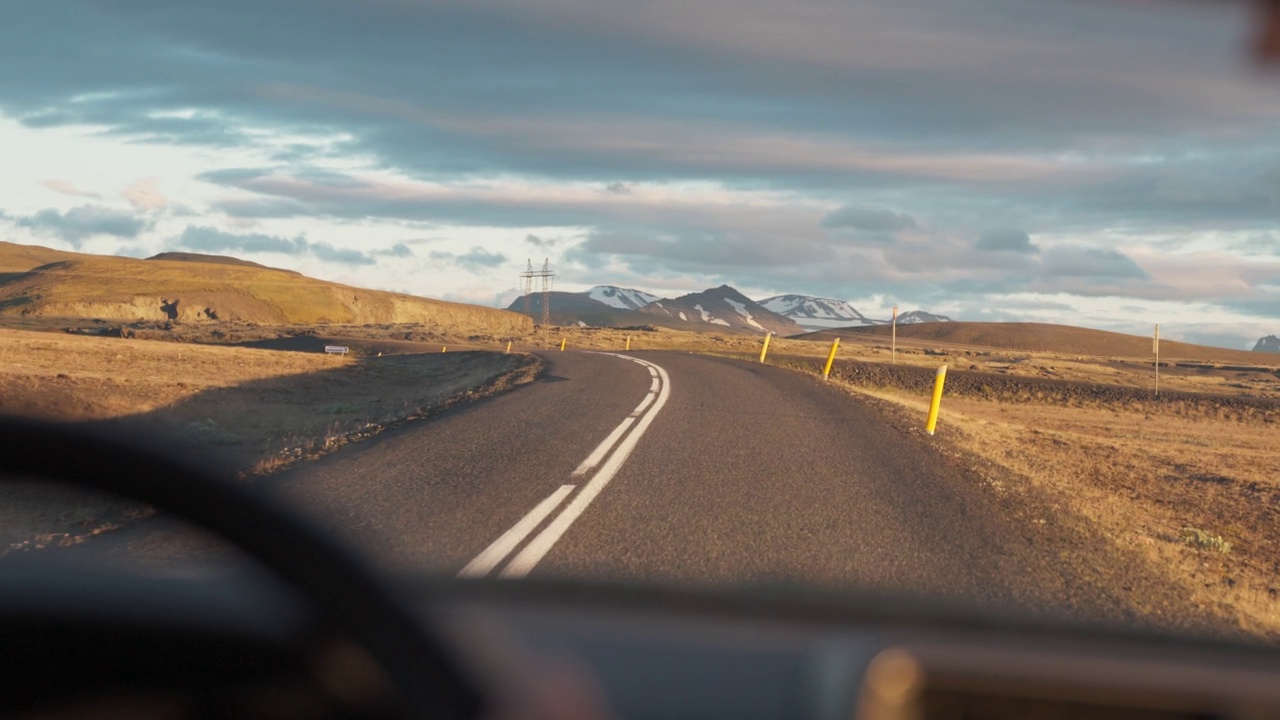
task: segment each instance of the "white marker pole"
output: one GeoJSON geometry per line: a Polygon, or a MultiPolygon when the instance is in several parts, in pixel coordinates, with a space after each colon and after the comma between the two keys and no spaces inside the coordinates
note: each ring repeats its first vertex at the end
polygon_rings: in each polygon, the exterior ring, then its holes
{"type": "Polygon", "coordinates": [[[1155,359],[1155,394],[1158,395],[1159,389],[1159,325],[1156,323],[1153,336],[1153,351],[1155,359]]]}
{"type": "Polygon", "coordinates": [[[893,305],[892,312],[892,325],[891,360],[891,364],[896,364],[896,320],[898,313],[898,307],[893,305]]]}

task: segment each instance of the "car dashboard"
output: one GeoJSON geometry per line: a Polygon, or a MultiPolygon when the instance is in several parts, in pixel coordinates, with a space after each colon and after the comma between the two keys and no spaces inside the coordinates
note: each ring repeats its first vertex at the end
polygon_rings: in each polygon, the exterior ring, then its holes
{"type": "MultiPolygon", "coordinates": [[[[419,597],[422,621],[446,638],[477,675],[498,676],[513,668],[554,668],[573,677],[564,692],[591,694],[602,717],[643,718],[1120,718],[1280,718],[1280,652],[1271,647],[1134,634],[1102,628],[1048,627],[1016,619],[951,612],[886,598],[839,600],[742,592],[715,593],[530,581],[449,581],[415,578],[398,583],[403,592],[419,597]]],[[[161,718],[210,717],[270,718],[397,717],[401,708],[365,657],[315,623],[286,592],[262,579],[131,579],[0,572],[0,617],[8,679],[0,685],[0,713],[6,717],[161,718]]]]}
{"type": "Polygon", "coordinates": [[[883,597],[857,599],[746,594],[712,595],[618,588],[584,592],[568,602],[555,584],[542,587],[459,588],[451,608],[466,624],[500,628],[500,633],[546,657],[570,657],[593,674],[620,717],[855,718],[892,720],[930,718],[1280,718],[1280,651],[1268,647],[1140,634],[1115,628],[1052,626],[1024,618],[975,614],[970,610],[883,597]]]}

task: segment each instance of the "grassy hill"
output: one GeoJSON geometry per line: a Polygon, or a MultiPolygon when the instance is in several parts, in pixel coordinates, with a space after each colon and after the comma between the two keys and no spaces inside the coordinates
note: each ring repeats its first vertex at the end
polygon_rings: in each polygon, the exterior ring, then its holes
{"type": "Polygon", "coordinates": [[[233,320],[267,324],[327,324],[428,323],[459,329],[470,328],[491,333],[523,333],[532,327],[529,319],[517,313],[402,294],[356,288],[306,277],[293,272],[199,256],[179,260],[157,259],[143,260],[62,252],[39,247],[0,242],[0,314],[96,318],[122,320],[172,320],[203,322],[233,320]]]}
{"type": "Polygon", "coordinates": [[[57,250],[40,246],[24,245],[0,241],[0,283],[4,282],[39,266],[55,262],[90,257],[77,253],[57,250]]]}
{"type": "MultiPolygon", "coordinates": [[[[1150,359],[1152,355],[1152,338],[1078,327],[1041,323],[1009,322],[946,322],[899,325],[897,329],[898,341],[903,344],[945,347],[949,346],[1126,358],[1150,359]]],[[[1243,350],[1234,350],[1163,340],[1160,344],[1161,359],[1258,363],[1267,361],[1267,356],[1243,350]]],[[[803,335],[798,339],[829,340],[838,335],[843,339],[868,339],[887,340],[892,332],[889,326],[880,325],[820,331],[803,335]]]]}
{"type": "Polygon", "coordinates": [[[296,275],[301,275],[295,271],[272,268],[253,262],[229,256],[214,255],[184,252],[163,252],[146,259],[151,260],[159,260],[193,262],[236,265],[276,270],[296,275]]]}

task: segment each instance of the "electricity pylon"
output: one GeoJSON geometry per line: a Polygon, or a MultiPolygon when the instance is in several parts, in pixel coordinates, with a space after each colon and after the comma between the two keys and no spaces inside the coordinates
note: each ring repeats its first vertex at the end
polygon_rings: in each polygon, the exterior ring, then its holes
{"type": "Polygon", "coordinates": [[[553,280],[555,273],[549,268],[549,258],[546,258],[541,270],[534,270],[530,259],[527,263],[527,270],[520,275],[523,281],[524,293],[524,312],[532,319],[531,302],[535,278],[541,279],[542,305],[542,316],[543,346],[546,347],[548,342],[550,322],[550,294],[553,280]]]}

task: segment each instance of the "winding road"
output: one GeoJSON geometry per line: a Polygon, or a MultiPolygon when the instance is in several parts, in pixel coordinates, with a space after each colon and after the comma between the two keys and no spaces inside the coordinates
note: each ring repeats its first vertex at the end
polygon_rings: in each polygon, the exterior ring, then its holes
{"type": "Polygon", "coordinates": [[[1162,581],[1103,551],[1058,509],[1028,498],[1002,499],[926,437],[891,423],[879,410],[811,377],[757,363],[681,353],[551,352],[540,381],[341,452],[278,477],[272,488],[306,507],[394,570],[424,570],[470,577],[547,577],[708,586],[853,588],[919,594],[999,607],[1129,620],[1152,613],[1151,595],[1179,602],[1162,581]],[[1137,612],[1134,595],[1146,598],[1137,612]]]}

